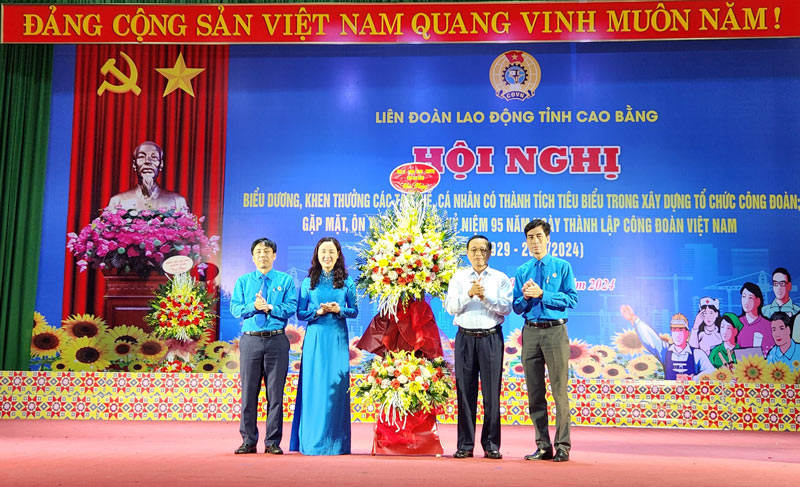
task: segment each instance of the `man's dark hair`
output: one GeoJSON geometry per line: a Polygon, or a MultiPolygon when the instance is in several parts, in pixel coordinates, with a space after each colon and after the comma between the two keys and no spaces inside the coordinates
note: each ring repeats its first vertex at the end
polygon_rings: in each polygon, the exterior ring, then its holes
{"type": "Polygon", "coordinates": [[[527,224],[524,229],[524,233],[526,236],[529,231],[537,227],[541,226],[546,236],[550,236],[551,227],[549,223],[545,220],[541,219],[534,219],[527,224]]]}
{"type": "Polygon", "coordinates": [[[470,242],[476,239],[485,239],[488,245],[488,250],[491,254],[492,246],[492,244],[490,240],[485,236],[484,235],[476,234],[469,238],[466,244],[466,247],[468,250],[470,242]]]}
{"type": "Polygon", "coordinates": [[[254,250],[259,244],[263,244],[272,249],[274,253],[277,253],[277,244],[269,239],[267,238],[260,238],[256,240],[251,244],[251,255],[253,255],[254,250]]]}
{"type": "Polygon", "coordinates": [[[771,315],[772,316],[768,319],[772,322],[773,321],[779,320],[783,322],[787,328],[789,328],[791,336],[793,329],[793,318],[786,313],[787,312],[779,311],[771,315]]]}

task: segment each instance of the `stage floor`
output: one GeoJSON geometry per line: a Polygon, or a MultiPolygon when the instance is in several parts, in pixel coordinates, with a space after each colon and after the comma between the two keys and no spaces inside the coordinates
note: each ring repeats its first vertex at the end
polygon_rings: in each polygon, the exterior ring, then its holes
{"type": "MultiPolygon", "coordinates": [[[[241,443],[236,422],[15,420],[0,420],[0,483],[5,486],[44,485],[72,486],[99,485],[242,485],[399,486],[404,485],[437,487],[488,485],[505,487],[542,485],[547,487],[584,485],[643,486],[796,486],[800,475],[800,435],[794,432],[722,431],[573,427],[571,462],[563,463],[523,461],[522,457],[534,450],[532,426],[502,426],[502,460],[452,458],[456,442],[456,425],[439,425],[445,457],[371,457],[372,424],[353,423],[352,456],[310,457],[288,452],[290,424],[285,422],[283,447],[288,453],[281,457],[262,454],[235,455],[231,452],[241,443]]],[[[481,458],[480,446],[474,452],[481,458]]]]}

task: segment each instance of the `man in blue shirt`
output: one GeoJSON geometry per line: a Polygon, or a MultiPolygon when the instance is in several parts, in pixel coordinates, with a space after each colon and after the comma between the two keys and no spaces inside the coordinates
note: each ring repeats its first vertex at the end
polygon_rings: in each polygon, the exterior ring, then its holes
{"type": "Polygon", "coordinates": [[[577,303],[577,293],[571,265],[564,260],[548,255],[551,228],[549,223],[539,218],[529,222],[524,229],[528,248],[533,258],[521,266],[516,272],[513,294],[513,310],[524,317],[522,357],[529,400],[529,412],[534,425],[537,449],[533,454],[525,456],[526,460],[552,460],[558,462],[568,461],[570,448],[570,407],[567,391],[568,379],[569,341],[566,328],[568,308],[574,308],[577,303]],[[555,456],[548,429],[548,410],[546,398],[545,365],[548,371],[552,391],[556,407],[555,456]]]}
{"type": "Polygon", "coordinates": [[[293,277],[272,268],[277,254],[277,245],[266,237],[252,242],[251,252],[256,271],[243,275],[237,280],[231,297],[230,310],[234,317],[242,319],[242,336],[240,340],[240,375],[242,391],[241,404],[240,431],[244,443],[235,450],[236,454],[255,453],[258,440],[258,398],[263,378],[266,385],[266,394],[268,409],[265,437],[265,453],[282,454],[280,446],[283,421],[283,393],[288,367],[289,342],[284,332],[288,318],[294,315],[297,309],[297,295],[293,277]]]}

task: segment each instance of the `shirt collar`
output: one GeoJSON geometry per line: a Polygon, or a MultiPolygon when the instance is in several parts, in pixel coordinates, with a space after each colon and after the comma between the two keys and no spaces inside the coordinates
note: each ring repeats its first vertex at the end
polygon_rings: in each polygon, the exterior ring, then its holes
{"type": "Polygon", "coordinates": [[[489,273],[490,268],[488,265],[482,272],[478,273],[478,272],[473,269],[475,268],[470,267],[470,275],[480,277],[489,273]]]}
{"type": "Polygon", "coordinates": [[[552,259],[551,255],[548,253],[541,259],[536,261],[537,265],[540,261],[542,266],[546,266],[550,264],[550,262],[552,259]]]}

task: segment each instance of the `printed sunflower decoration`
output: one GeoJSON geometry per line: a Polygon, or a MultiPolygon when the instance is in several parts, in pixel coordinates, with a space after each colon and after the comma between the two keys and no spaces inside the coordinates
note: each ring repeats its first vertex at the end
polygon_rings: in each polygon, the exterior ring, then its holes
{"type": "Polygon", "coordinates": [[[590,356],[589,355],[589,345],[584,340],[578,339],[569,339],[569,346],[570,351],[569,362],[579,362],[590,356]]]}
{"type": "Polygon", "coordinates": [[[598,362],[602,363],[609,362],[613,362],[617,356],[617,352],[611,347],[606,345],[595,345],[589,349],[590,354],[598,357],[599,358],[598,362]]]}
{"type": "Polygon", "coordinates": [[[146,372],[149,370],[149,366],[145,362],[139,361],[135,361],[128,364],[127,368],[129,372],[146,372]]]}
{"type": "Polygon", "coordinates": [[[644,354],[633,358],[627,364],[627,368],[631,375],[637,378],[648,378],[658,373],[664,373],[660,363],[656,358],[648,354],[644,354]]]}
{"type": "Polygon", "coordinates": [[[795,369],[791,376],[787,379],[787,383],[790,384],[800,385],[800,368],[796,369],[795,369]]]}
{"type": "Polygon", "coordinates": [[[784,384],[788,382],[792,375],[789,365],[783,362],[776,362],[768,365],[766,372],[766,382],[778,384],[784,384]]]}
{"type": "Polygon", "coordinates": [[[54,361],[51,365],[51,370],[54,371],[68,371],[69,369],[68,365],[64,360],[60,359],[54,361]]]}
{"type": "Polygon", "coordinates": [[[68,338],[80,338],[84,337],[91,338],[101,338],[107,333],[108,328],[104,319],[100,317],[89,314],[75,314],[62,321],[62,327],[68,338]]]}
{"type": "Polygon", "coordinates": [[[765,359],[759,356],[749,356],[744,358],[733,366],[733,373],[738,382],[745,383],[762,383],[768,381],[767,372],[768,365],[765,359]]]}
{"type": "Polygon", "coordinates": [[[284,332],[290,344],[290,352],[300,353],[302,350],[302,346],[305,333],[305,328],[294,324],[288,324],[285,328],[284,332]]]}
{"type": "Polygon", "coordinates": [[[84,336],[69,341],[62,353],[62,358],[67,363],[69,370],[82,371],[100,371],[106,369],[110,364],[111,354],[102,341],[84,336]]]}
{"type": "Polygon", "coordinates": [[[607,379],[620,379],[627,376],[627,372],[625,368],[617,364],[612,363],[606,365],[602,367],[602,371],[601,375],[607,379]]]}
{"type": "Polygon", "coordinates": [[[636,355],[642,353],[644,349],[643,345],[634,330],[629,328],[620,333],[618,333],[613,337],[613,341],[619,353],[626,355],[636,355]]]}
{"type": "Polygon", "coordinates": [[[167,345],[162,341],[152,336],[148,336],[143,341],[139,343],[138,349],[135,357],[136,361],[141,360],[148,363],[153,364],[160,362],[165,356],[168,350],[167,345]]]}
{"type": "Polygon", "coordinates": [[[511,362],[521,354],[522,344],[522,340],[521,329],[516,329],[510,333],[504,344],[504,360],[507,362],[511,362]]]}
{"type": "Polygon", "coordinates": [[[138,345],[147,338],[147,334],[139,328],[128,325],[122,325],[109,330],[108,334],[104,337],[104,341],[111,353],[112,360],[117,361],[127,362],[134,358],[138,349],[138,345]]]}
{"type": "Polygon", "coordinates": [[[221,361],[221,368],[223,372],[228,373],[234,373],[239,372],[240,366],[240,356],[238,352],[233,352],[226,355],[221,361]]]}
{"type": "Polygon", "coordinates": [[[301,369],[301,361],[299,360],[295,360],[290,363],[289,368],[290,372],[295,373],[299,373],[301,369]]]}
{"type": "Polygon", "coordinates": [[[586,360],[575,368],[575,372],[580,376],[585,379],[591,379],[599,377],[603,372],[602,366],[590,360],[586,360]]]}
{"type": "Polygon", "coordinates": [[[223,358],[227,355],[229,350],[231,346],[229,343],[222,341],[215,341],[208,344],[204,349],[205,355],[210,358],[219,362],[222,362],[223,358]]]}
{"type": "Polygon", "coordinates": [[[36,311],[34,311],[33,318],[33,329],[35,330],[40,326],[44,325],[48,325],[48,323],[43,315],[36,311]]]}
{"type": "Polygon", "coordinates": [[[30,352],[32,357],[45,358],[50,358],[55,357],[66,340],[65,339],[63,331],[45,324],[35,327],[31,339],[31,347],[30,352]]]}
{"type": "Polygon", "coordinates": [[[356,344],[361,337],[356,337],[351,339],[349,343],[349,362],[350,366],[358,366],[364,358],[364,352],[357,348],[356,344]]]}
{"type": "Polygon", "coordinates": [[[214,373],[218,371],[220,367],[219,363],[212,359],[205,359],[198,362],[194,367],[193,372],[198,373],[214,373]]]}

